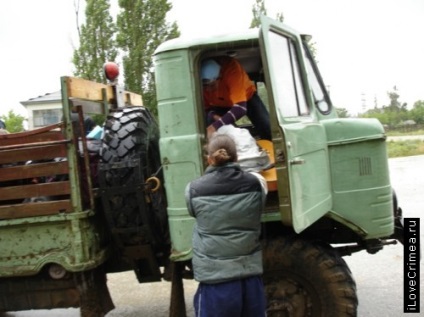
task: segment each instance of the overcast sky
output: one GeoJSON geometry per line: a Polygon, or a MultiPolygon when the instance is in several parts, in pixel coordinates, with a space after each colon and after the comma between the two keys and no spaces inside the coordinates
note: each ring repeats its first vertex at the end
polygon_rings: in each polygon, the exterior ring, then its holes
{"type": "MultiPolygon", "coordinates": [[[[278,11],[283,13],[285,23],[303,33],[311,34],[316,44],[319,66],[325,82],[329,86],[334,106],[347,108],[351,115],[361,111],[363,106],[373,107],[376,99],[379,106],[388,104],[387,92],[397,85],[401,102],[407,102],[410,107],[416,100],[424,100],[424,0],[265,0],[269,16],[275,18],[278,11]]],[[[0,2],[0,61],[2,65],[0,80],[0,116],[12,109],[21,114],[26,115],[20,102],[60,89],[60,76],[72,75],[72,54],[77,43],[74,4],[77,0],[12,0],[0,2]]],[[[252,17],[252,6],[255,0],[172,0],[173,8],[169,16],[170,20],[178,22],[182,36],[197,36],[241,30],[249,27],[252,17]]],[[[112,5],[118,0],[110,0],[112,5]]]]}

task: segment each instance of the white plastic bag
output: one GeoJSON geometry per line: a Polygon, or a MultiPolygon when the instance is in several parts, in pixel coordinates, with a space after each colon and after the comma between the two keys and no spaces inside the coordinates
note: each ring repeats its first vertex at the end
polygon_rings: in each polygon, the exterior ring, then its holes
{"type": "Polygon", "coordinates": [[[251,172],[258,172],[265,169],[269,168],[271,164],[269,157],[266,151],[260,149],[255,140],[247,129],[241,128],[236,127],[232,125],[223,125],[214,133],[220,134],[224,134],[228,135],[232,137],[236,144],[238,158],[238,162],[243,170],[251,172]]]}

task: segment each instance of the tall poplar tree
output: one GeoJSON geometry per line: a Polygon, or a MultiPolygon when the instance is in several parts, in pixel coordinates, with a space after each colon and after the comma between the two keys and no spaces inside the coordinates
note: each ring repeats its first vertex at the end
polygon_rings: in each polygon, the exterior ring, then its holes
{"type": "Polygon", "coordinates": [[[255,4],[253,5],[252,10],[253,17],[251,23],[250,28],[255,28],[260,26],[260,16],[263,15],[267,16],[267,9],[266,11],[264,0],[255,0],[255,4]]]}
{"type": "Polygon", "coordinates": [[[123,52],[123,67],[125,78],[125,83],[126,89],[142,94],[144,103],[148,107],[156,114],[157,110],[154,77],[154,70],[152,56],[156,48],[165,40],[177,37],[180,35],[176,22],[170,24],[166,22],[166,13],[171,10],[172,6],[167,0],[119,0],[119,6],[122,11],[118,14],[117,21],[118,33],[117,38],[118,46],[123,52]]]}
{"type": "MultiPolygon", "coordinates": [[[[107,61],[114,61],[118,54],[115,38],[117,28],[109,12],[110,6],[109,0],[87,0],[85,11],[85,23],[78,27],[79,41],[79,48],[74,51],[73,60],[75,68],[74,75],[87,79],[99,82],[105,82],[103,71],[103,64],[107,61]]],[[[76,15],[78,19],[78,8],[76,8],[76,15]]]]}
{"type": "MultiPolygon", "coordinates": [[[[256,28],[260,26],[260,16],[263,15],[267,16],[267,12],[265,4],[265,0],[255,0],[255,2],[253,6],[252,7],[252,11],[253,17],[251,23],[250,28],[256,28]]],[[[277,13],[276,17],[276,21],[283,22],[284,18],[283,13],[277,13]]]]}
{"type": "MultiPolygon", "coordinates": [[[[261,23],[260,22],[260,16],[263,15],[267,16],[267,12],[265,4],[265,0],[255,0],[255,2],[253,6],[252,7],[252,11],[253,17],[251,23],[250,28],[255,28],[260,27],[261,23]]],[[[317,61],[316,58],[316,54],[317,52],[316,47],[316,43],[314,42],[308,42],[308,46],[311,52],[313,58],[317,61]]],[[[284,16],[282,12],[278,12],[276,16],[276,20],[280,22],[284,22],[284,16]]]]}

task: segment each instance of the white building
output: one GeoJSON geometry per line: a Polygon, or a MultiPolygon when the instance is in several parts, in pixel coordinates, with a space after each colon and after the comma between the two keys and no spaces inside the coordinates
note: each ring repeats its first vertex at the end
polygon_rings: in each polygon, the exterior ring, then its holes
{"type": "Polygon", "coordinates": [[[45,94],[45,95],[29,99],[29,100],[19,102],[26,108],[28,115],[28,129],[31,130],[60,122],[62,118],[62,107],[61,90],[54,92],[45,94]]]}

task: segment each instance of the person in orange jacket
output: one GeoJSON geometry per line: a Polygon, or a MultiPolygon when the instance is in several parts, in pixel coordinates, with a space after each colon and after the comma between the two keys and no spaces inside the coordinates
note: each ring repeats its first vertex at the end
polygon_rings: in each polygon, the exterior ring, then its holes
{"type": "Polygon", "coordinates": [[[201,76],[203,84],[203,93],[204,105],[207,116],[207,135],[210,136],[223,125],[232,124],[246,114],[257,130],[261,139],[271,140],[271,135],[269,114],[262,101],[258,95],[255,86],[239,62],[234,58],[226,56],[204,60],[201,65],[201,76]]]}

